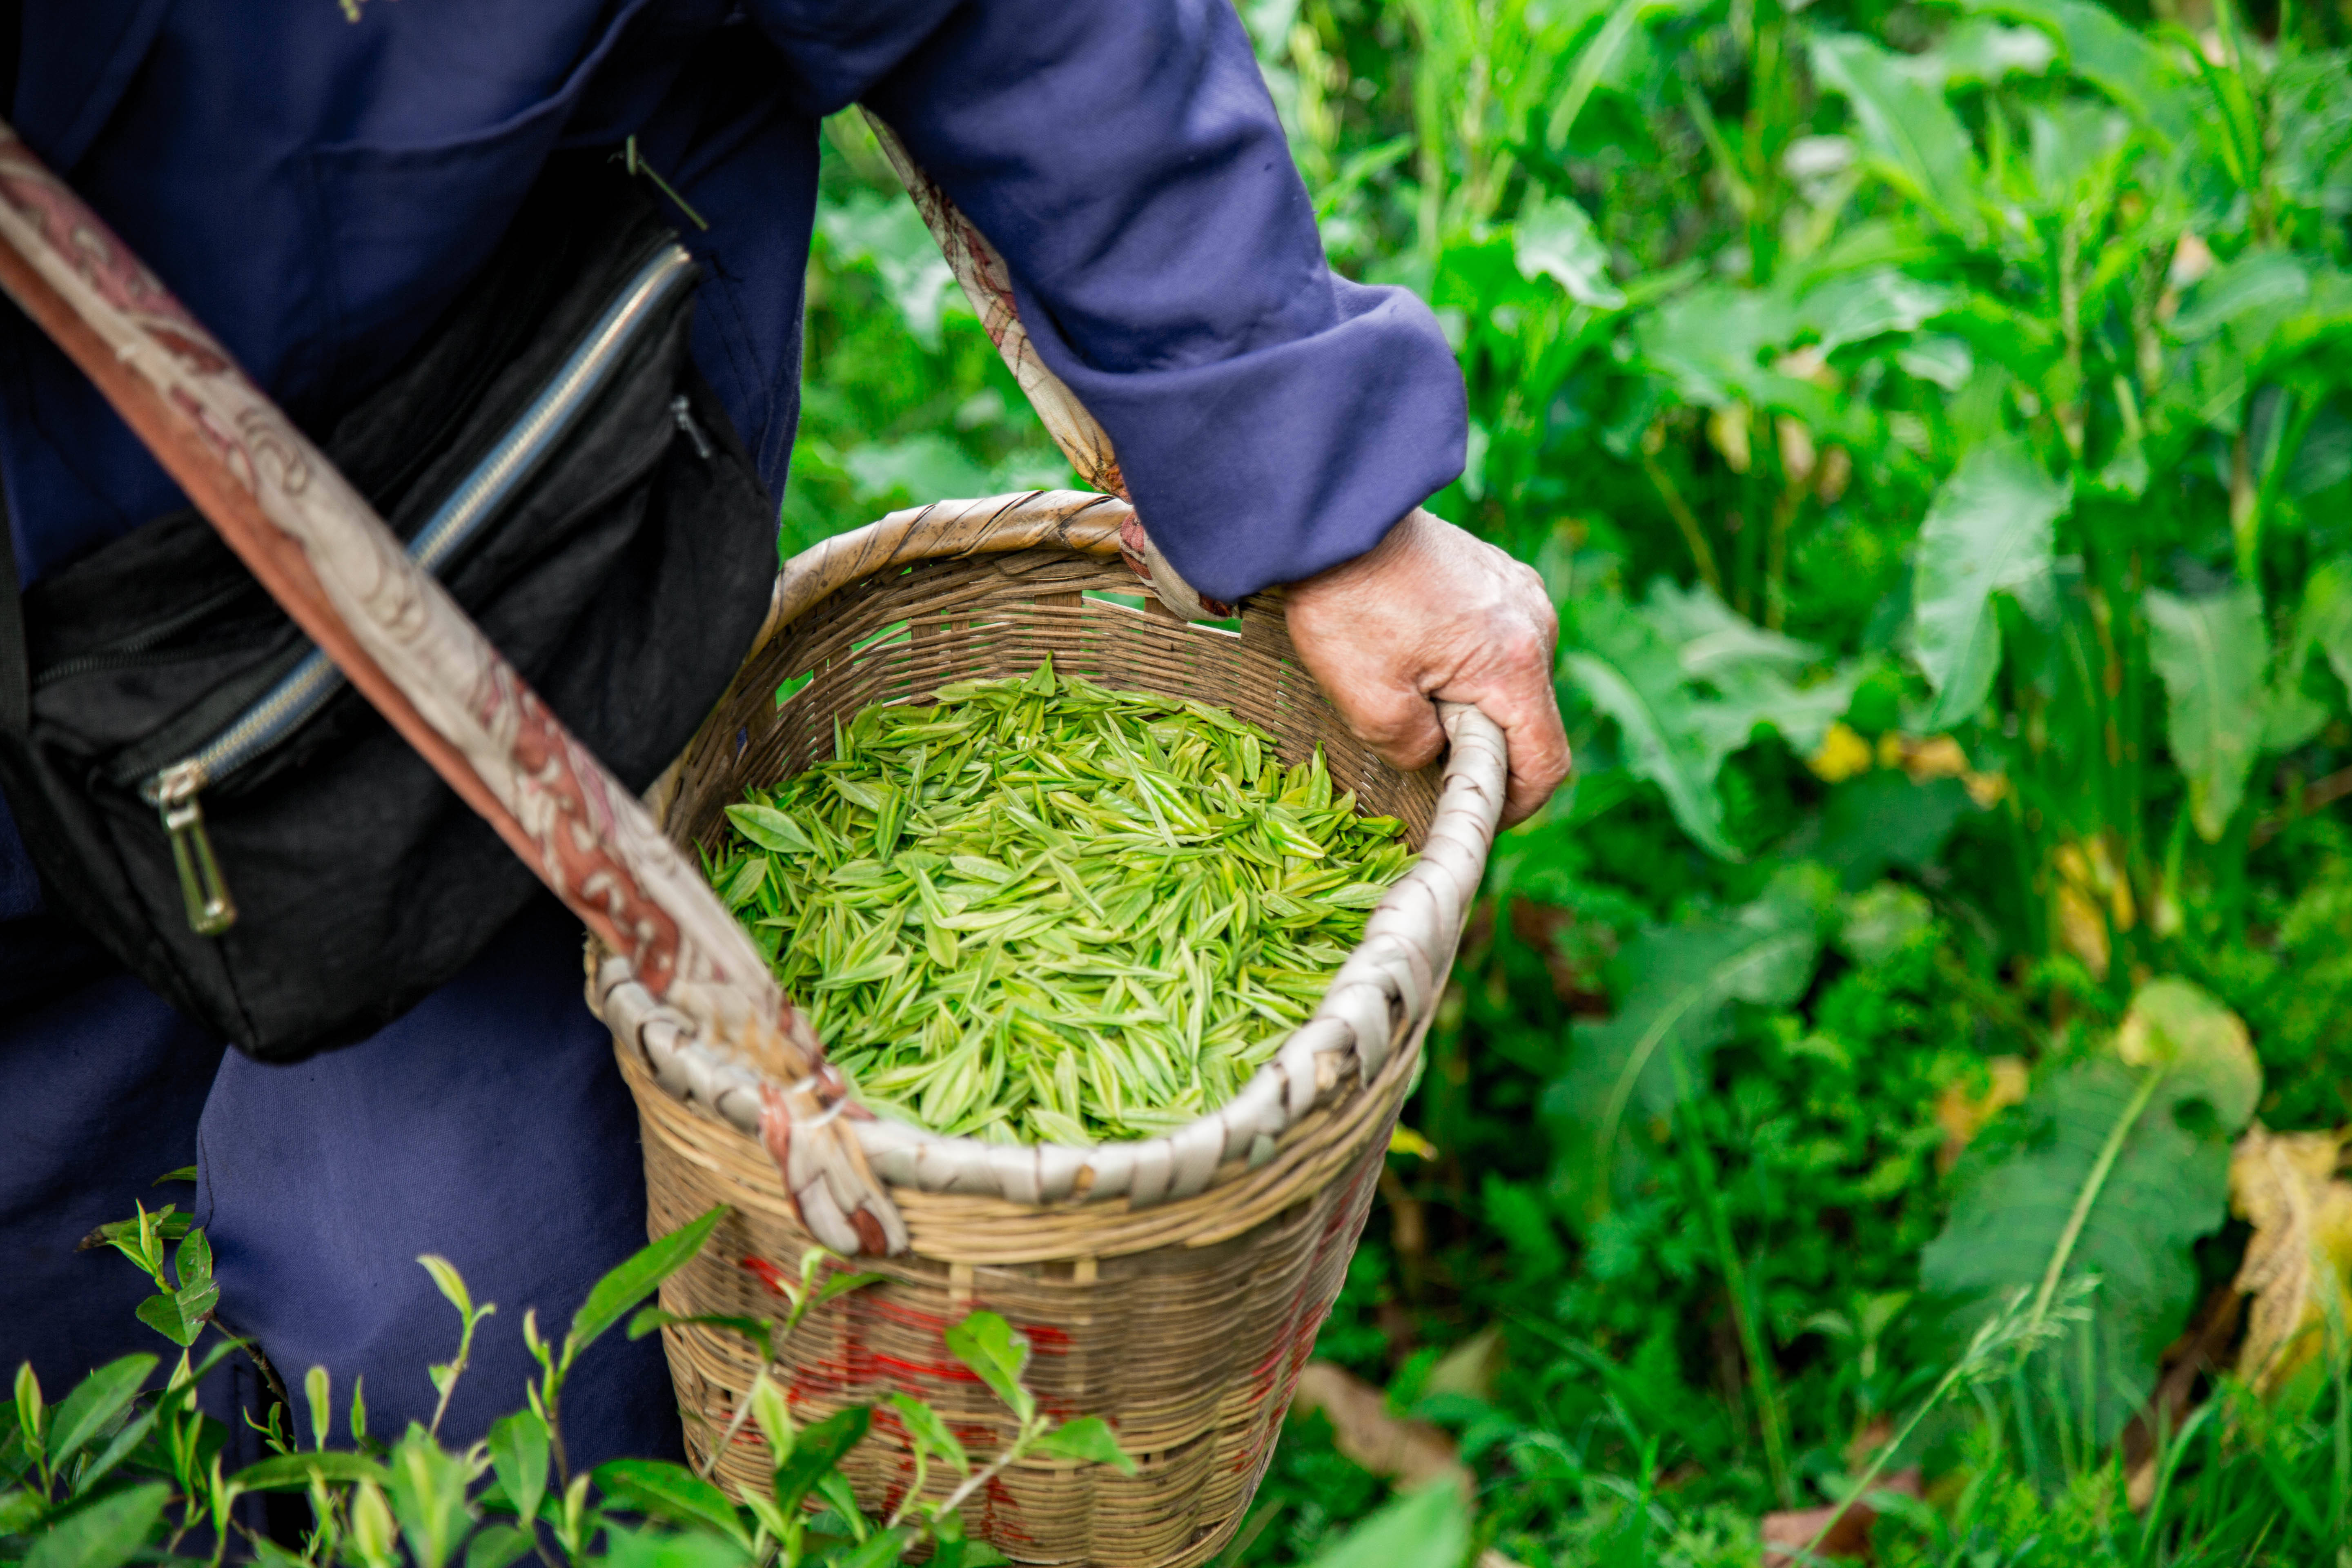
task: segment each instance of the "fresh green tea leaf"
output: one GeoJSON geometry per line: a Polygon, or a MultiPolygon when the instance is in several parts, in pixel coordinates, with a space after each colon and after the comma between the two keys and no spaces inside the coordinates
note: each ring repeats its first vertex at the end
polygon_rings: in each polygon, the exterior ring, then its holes
{"type": "Polygon", "coordinates": [[[1020,1382],[1030,1352],[1029,1342],[1001,1316],[992,1311],[974,1311],[944,1331],[947,1348],[986,1384],[1002,1401],[1025,1420],[1034,1409],[1034,1397],[1020,1382]]]}
{"type": "Polygon", "coordinates": [[[1137,1462],[1120,1447],[1111,1427],[1099,1417],[1087,1416],[1067,1421],[1038,1438],[1034,1452],[1090,1463],[1107,1464],[1129,1476],[1137,1474],[1137,1462]]]}
{"type": "Polygon", "coordinates": [[[788,1514],[799,1508],[803,1499],[864,1439],[870,1426],[871,1410],[866,1405],[852,1405],[800,1430],[788,1458],[778,1467],[772,1489],[776,1504],[788,1514]]]}
{"type": "Polygon", "coordinates": [[[678,1230],[648,1245],[600,1279],[574,1316],[566,1341],[570,1353],[575,1356],[617,1322],[664,1281],[697,1255],[729,1209],[718,1205],[678,1230]]]}
{"type": "Polygon", "coordinates": [[[106,1429],[137,1395],[160,1362],[155,1355],[142,1353],[121,1358],[91,1372],[56,1409],[46,1436],[50,1467],[60,1467],[106,1429]]]}
{"type": "Polygon", "coordinates": [[[970,1461],[962,1445],[934,1409],[925,1402],[902,1392],[893,1392],[889,1398],[910,1439],[948,1462],[959,1474],[970,1474],[970,1461]]]}
{"type": "Polygon", "coordinates": [[[534,1411],[521,1410],[499,1418],[488,1430],[488,1449],[497,1481],[520,1519],[529,1521],[538,1518],[540,1503],[546,1495],[551,1444],[544,1420],[534,1411]]]}
{"type": "Polygon", "coordinates": [[[618,1459],[601,1465],[593,1472],[594,1485],[602,1493],[625,1508],[689,1527],[699,1526],[722,1533],[749,1552],[752,1538],[737,1510],[719,1488],[684,1467],[668,1461],[647,1459],[618,1459]]]}
{"type": "Polygon", "coordinates": [[[172,1495],[172,1487],[163,1482],[147,1482],[106,1495],[61,1517],[46,1521],[24,1560],[24,1568],[119,1568],[140,1553],[172,1495]]]}

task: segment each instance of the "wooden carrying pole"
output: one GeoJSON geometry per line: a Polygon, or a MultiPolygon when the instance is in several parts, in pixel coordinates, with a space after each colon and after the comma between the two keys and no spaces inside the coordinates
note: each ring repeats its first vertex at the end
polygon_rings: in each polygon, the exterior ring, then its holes
{"type": "Polygon", "coordinates": [[[807,1229],[835,1251],[900,1251],[908,1239],[902,1221],[842,1119],[865,1116],[801,1013],[779,990],[758,952],[694,868],[667,841],[642,804],[567,731],[436,580],[414,563],[369,504],[82,201],[0,122],[0,285],[79,364],[272,595],[399,732],[618,957],[594,981],[608,1022],[691,1037],[740,1058],[762,1078],[761,1127],[807,1229]]]}

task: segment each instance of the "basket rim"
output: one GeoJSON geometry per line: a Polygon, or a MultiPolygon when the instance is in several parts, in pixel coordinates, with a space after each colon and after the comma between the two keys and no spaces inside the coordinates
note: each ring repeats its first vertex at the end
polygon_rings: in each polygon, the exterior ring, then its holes
{"type": "MultiPolygon", "coordinates": [[[[1000,1143],[934,1132],[846,1100],[845,1119],[879,1178],[891,1185],[1043,1205],[1128,1198],[1136,1207],[1202,1193],[1228,1162],[1245,1159],[1253,1168],[1274,1156],[1277,1140],[1349,1076],[1367,1093],[1399,1046],[1411,1048],[1439,999],[1500,817],[1508,763],[1501,727],[1473,705],[1439,703],[1450,746],[1435,808],[1415,863],[1371,910],[1362,940],[1333,976],[1316,1009],[1230,1100],[1174,1131],[1146,1139],[1087,1145],[1000,1143]]],[[[744,662],[747,671],[774,637],[816,605],[875,574],[922,561],[1045,547],[1094,555],[1116,554],[1132,507],[1112,496],[1076,491],[1035,491],[902,510],[795,554],[778,575],[768,619],[744,662]]],[[[739,1057],[705,1040],[671,1008],[619,1006],[635,988],[603,983],[619,963],[590,941],[591,1003],[625,1042],[636,1045],[662,1089],[753,1137],[759,1137],[761,1078],[739,1057]]],[[[700,733],[647,795],[665,828],[683,762],[699,752],[700,733]]]]}

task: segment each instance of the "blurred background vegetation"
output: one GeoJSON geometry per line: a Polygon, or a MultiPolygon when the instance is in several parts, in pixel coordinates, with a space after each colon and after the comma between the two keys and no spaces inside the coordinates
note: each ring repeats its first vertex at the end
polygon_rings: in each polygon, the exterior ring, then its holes
{"type": "MultiPolygon", "coordinates": [[[[1468,1477],[1480,1546],[1521,1563],[1725,1564],[1792,1561],[1858,1485],[1871,1495],[1819,1548],[1898,1564],[2344,1563],[2352,1507],[2345,1312],[2352,1193],[2336,1175],[2352,1075],[2352,838],[2333,803],[2352,792],[2352,13],[2335,0],[1245,0],[1243,9],[1338,268],[1427,298],[1459,350],[1474,415],[1467,472],[1431,505],[1538,565],[1562,608],[1561,693],[1580,764],[1574,790],[1500,844],[1372,1223],[1235,1563],[1302,1562],[1407,1478],[1468,1477]]],[[[802,434],[782,511],[786,552],[912,501],[1071,483],[858,121],[828,124],[802,434]]]]}

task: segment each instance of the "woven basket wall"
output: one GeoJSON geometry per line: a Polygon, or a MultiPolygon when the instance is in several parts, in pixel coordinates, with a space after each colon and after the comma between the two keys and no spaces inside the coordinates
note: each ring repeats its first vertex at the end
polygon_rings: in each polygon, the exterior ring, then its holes
{"type": "MultiPolygon", "coordinates": [[[[1035,1347],[1028,1381],[1051,1413],[1105,1416],[1141,1467],[1137,1477],[1049,1459],[1017,1466],[965,1507],[969,1526],[1019,1563],[1181,1568],[1211,1560],[1233,1532],[1263,1472],[1292,1391],[1367,1217],[1390,1133],[1418,1059],[1428,1006],[1397,1023],[1397,1047],[1370,1082],[1339,1077],[1260,1163],[1229,1160],[1199,1194],[1140,1208],[1126,1197],[1043,1205],[894,1186],[914,1245],[906,1257],[858,1262],[887,1279],[817,1309],[782,1349],[776,1377],[803,1421],[902,1389],[932,1403],[977,1458],[1003,1448],[1012,1418],[943,1346],[944,1328],[982,1306],[1004,1315],[1035,1347]]],[[[1050,651],[1058,670],[1117,687],[1189,696],[1223,705],[1276,734],[1286,764],[1322,745],[1337,788],[1353,787],[1367,812],[1396,815],[1419,846],[1438,800],[1437,773],[1399,775],[1352,738],[1296,659],[1277,606],[1245,615],[1238,636],[1085,595],[1139,593],[1103,527],[963,526],[960,532],[902,527],[899,513],[847,572],[836,548],[814,588],[811,557],[793,563],[780,589],[781,625],[688,751],[666,804],[666,827],[680,845],[712,847],[725,835],[724,805],[832,754],[833,722],[874,703],[926,702],[940,684],[1029,672],[1050,651]],[[779,687],[805,674],[808,683],[779,705],[779,687]]],[[[621,1065],[641,1108],[652,1235],[666,1234],[719,1202],[734,1209],[708,1248],[664,1289],[663,1305],[680,1314],[771,1315],[783,1305],[759,1279],[759,1259],[790,1274],[810,1245],[759,1142],[665,1092],[638,1048],[621,1045],[621,1065]]],[[[667,1347],[694,1458],[706,1460],[755,1374],[755,1358],[736,1335],[672,1327],[667,1347]]],[[[865,1509],[887,1514],[913,1477],[901,1431],[885,1408],[845,1468],[865,1509]]],[[[766,1486],[773,1460],[749,1423],[716,1467],[730,1489],[766,1486]]]]}

